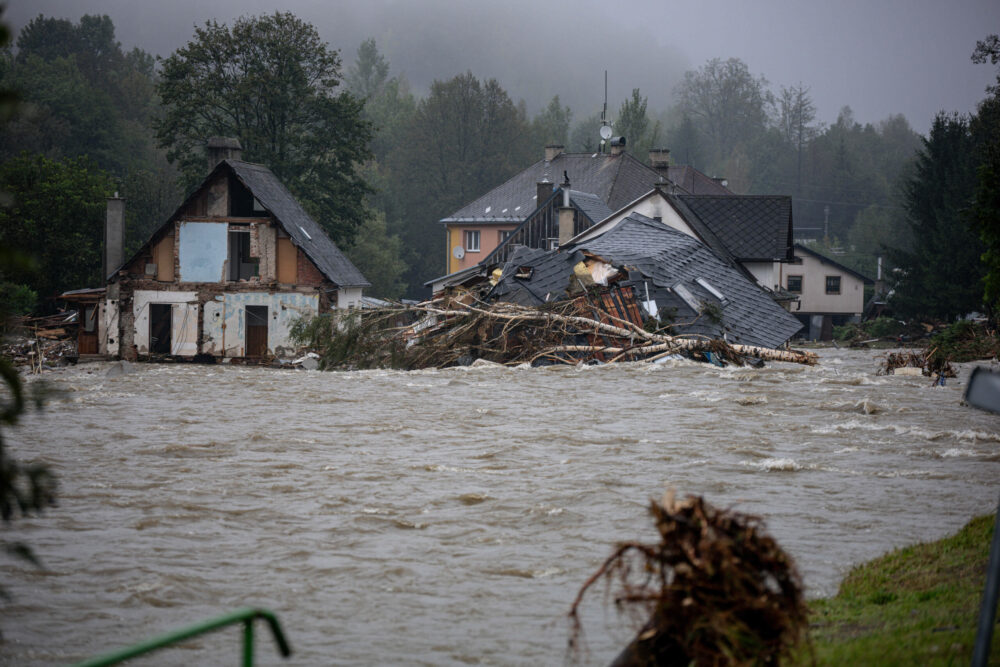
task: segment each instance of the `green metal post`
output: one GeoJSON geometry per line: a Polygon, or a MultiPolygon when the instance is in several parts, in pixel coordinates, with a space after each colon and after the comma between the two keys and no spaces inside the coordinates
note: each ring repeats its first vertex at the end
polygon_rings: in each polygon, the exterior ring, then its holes
{"type": "Polygon", "coordinates": [[[243,667],[253,667],[254,659],[254,642],[253,619],[249,619],[244,622],[243,647],[243,667]]]}
{"type": "Polygon", "coordinates": [[[291,650],[278,621],[272,612],[258,608],[244,608],[191,626],[170,632],[160,636],[123,649],[79,663],[76,667],[107,667],[140,655],[145,654],[224,627],[240,623],[244,624],[243,643],[243,665],[252,666],[254,642],[253,621],[259,617],[267,622],[280,652],[283,657],[291,656],[291,650]]]}

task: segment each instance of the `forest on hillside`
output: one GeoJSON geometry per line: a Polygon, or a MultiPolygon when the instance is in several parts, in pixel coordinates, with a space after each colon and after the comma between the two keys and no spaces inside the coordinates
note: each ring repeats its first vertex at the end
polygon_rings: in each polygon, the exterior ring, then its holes
{"type": "MultiPolygon", "coordinates": [[[[390,298],[424,296],[423,282],[444,272],[444,232],[438,220],[539,159],[546,144],[564,144],[569,151],[600,151],[600,115],[571,109],[556,96],[536,115],[494,79],[482,80],[472,71],[434,82],[425,96],[414,95],[406,79],[369,38],[354,54],[342,54],[307,23],[287,12],[208,22],[195,30],[187,44],[165,57],[122,48],[111,17],[84,15],[77,22],[39,15],[13,37],[0,55],[0,89],[13,95],[3,98],[4,131],[0,135],[0,186],[6,195],[0,214],[0,243],[35,256],[37,267],[5,270],[1,290],[24,310],[40,308],[62,290],[98,285],[105,198],[115,192],[126,198],[126,253],[136,250],[208,170],[202,147],[207,136],[237,136],[247,159],[269,165],[372,282],[371,296],[390,298]]],[[[649,148],[669,148],[673,163],[691,165],[711,176],[725,178],[736,193],[792,195],[797,238],[815,238],[821,250],[873,278],[879,255],[903,269],[941,247],[924,247],[914,198],[942,175],[931,173],[940,159],[955,158],[947,177],[960,190],[948,204],[956,210],[968,208],[997,129],[989,97],[977,116],[939,115],[928,137],[920,137],[900,113],[873,124],[859,124],[845,105],[832,125],[819,123],[808,83],[774,84],[736,58],[718,58],[686,73],[674,90],[670,107],[653,110],[638,87],[626,100],[609,100],[607,118],[635,156],[644,160],[649,148]]],[[[943,233],[949,244],[966,243],[975,268],[958,267],[980,292],[982,230],[957,213],[946,223],[957,227],[943,233]]],[[[995,61],[996,44],[985,41],[980,62],[995,61]]]]}

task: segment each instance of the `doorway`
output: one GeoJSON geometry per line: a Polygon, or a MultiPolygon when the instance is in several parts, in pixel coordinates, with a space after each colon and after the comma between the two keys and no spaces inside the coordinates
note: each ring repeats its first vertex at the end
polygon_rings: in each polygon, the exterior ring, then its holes
{"type": "Polygon", "coordinates": [[[267,354],[268,346],[268,306],[246,306],[246,347],[245,356],[250,357],[262,357],[267,354]]]}
{"type": "Polygon", "coordinates": [[[171,339],[172,321],[172,304],[161,304],[155,303],[149,305],[150,311],[149,349],[151,354],[171,354],[172,343],[171,339]]]}

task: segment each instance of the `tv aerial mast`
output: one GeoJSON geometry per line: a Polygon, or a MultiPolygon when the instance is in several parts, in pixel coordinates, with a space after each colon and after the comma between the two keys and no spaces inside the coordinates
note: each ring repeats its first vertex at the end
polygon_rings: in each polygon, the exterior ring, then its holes
{"type": "Polygon", "coordinates": [[[604,148],[608,139],[610,139],[613,133],[612,129],[611,122],[606,119],[607,105],[607,70],[604,71],[604,102],[601,117],[601,126],[599,131],[601,139],[600,144],[600,152],[604,153],[604,148]]]}

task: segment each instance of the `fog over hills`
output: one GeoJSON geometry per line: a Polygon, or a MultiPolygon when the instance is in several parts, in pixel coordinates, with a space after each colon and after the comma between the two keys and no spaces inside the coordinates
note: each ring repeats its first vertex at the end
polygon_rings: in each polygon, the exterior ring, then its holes
{"type": "Polygon", "coordinates": [[[334,48],[340,49],[346,67],[362,40],[373,36],[395,72],[404,72],[416,92],[423,93],[434,79],[447,79],[468,69],[479,78],[496,77],[514,100],[523,99],[533,114],[557,93],[578,119],[600,111],[603,98],[603,71],[609,71],[609,109],[616,109],[635,86],[648,96],[651,109],[661,110],[671,103],[671,91],[686,70],[699,67],[709,58],[741,57],[755,75],[766,75],[774,88],[802,83],[810,87],[820,120],[832,123],[842,105],[850,105],[858,122],[876,122],[893,113],[904,113],[918,132],[925,133],[938,110],[971,111],[992,79],[992,67],[972,65],[969,58],[976,40],[1000,29],[1000,4],[994,0],[961,0],[949,4],[931,0],[840,1],[815,4],[780,0],[693,3],[635,0],[612,4],[590,0],[542,3],[514,0],[501,3],[465,2],[458,0],[376,0],[330,3],[313,0],[286,0],[279,3],[256,0],[179,0],[169,3],[140,0],[12,0],[5,15],[17,29],[39,13],[76,20],[85,13],[110,15],[116,26],[118,39],[127,47],[137,46],[164,57],[191,38],[193,27],[211,19],[229,23],[237,16],[287,10],[314,24],[334,48]]]}

